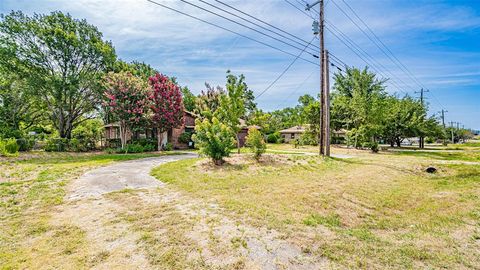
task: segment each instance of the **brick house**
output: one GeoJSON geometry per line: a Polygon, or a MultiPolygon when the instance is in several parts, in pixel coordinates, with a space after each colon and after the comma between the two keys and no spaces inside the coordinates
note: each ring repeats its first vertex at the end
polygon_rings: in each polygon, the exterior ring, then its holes
{"type": "MultiPolygon", "coordinates": [[[[184,111],[184,124],[180,127],[171,129],[164,133],[164,139],[163,144],[171,143],[174,149],[185,149],[193,147],[193,142],[185,143],[179,141],[179,137],[185,132],[194,133],[195,123],[195,119],[199,116],[191,112],[184,111]]],[[[120,138],[120,129],[118,123],[112,123],[104,126],[106,143],[107,147],[116,147],[113,142],[117,143],[120,138]]],[[[130,141],[132,138],[137,139],[142,139],[146,138],[155,139],[157,138],[156,128],[146,128],[145,130],[134,132],[128,132],[127,137],[127,141],[130,141]]],[[[239,131],[238,136],[240,142],[240,146],[244,146],[249,126],[247,126],[245,120],[240,119],[241,130],[239,131]]],[[[255,126],[255,128],[260,129],[260,127],[255,126]]]]}
{"type": "MultiPolygon", "coordinates": [[[[193,133],[194,131],[196,115],[192,112],[184,111],[184,121],[183,125],[177,128],[170,129],[163,134],[163,144],[171,143],[174,149],[187,149],[194,144],[184,143],[179,141],[179,138],[183,133],[188,132],[193,133]]],[[[107,147],[116,147],[120,138],[120,129],[118,123],[112,123],[104,125],[105,131],[105,135],[106,143],[107,147]]],[[[134,139],[156,139],[157,135],[156,128],[147,127],[145,130],[139,131],[134,132],[128,131],[127,137],[127,141],[134,139]]]]}

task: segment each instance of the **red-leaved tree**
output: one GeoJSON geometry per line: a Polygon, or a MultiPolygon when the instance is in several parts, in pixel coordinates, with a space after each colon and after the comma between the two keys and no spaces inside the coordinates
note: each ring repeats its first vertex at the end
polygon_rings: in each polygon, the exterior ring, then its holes
{"type": "Polygon", "coordinates": [[[163,133],[169,130],[169,129],[178,127],[183,124],[184,107],[183,104],[181,91],[178,85],[171,81],[167,76],[157,73],[156,75],[149,78],[149,83],[151,87],[149,98],[150,100],[150,107],[152,111],[151,122],[157,129],[158,149],[162,150],[163,133]]]}
{"type": "Polygon", "coordinates": [[[106,75],[105,80],[106,80],[105,87],[106,89],[104,93],[106,100],[105,105],[114,118],[119,119],[120,129],[120,135],[122,150],[125,146],[127,141],[127,136],[128,132],[133,130],[136,125],[139,125],[149,108],[148,89],[148,85],[141,79],[132,75],[132,74],[125,72],[115,73],[111,72],[106,75]]]}

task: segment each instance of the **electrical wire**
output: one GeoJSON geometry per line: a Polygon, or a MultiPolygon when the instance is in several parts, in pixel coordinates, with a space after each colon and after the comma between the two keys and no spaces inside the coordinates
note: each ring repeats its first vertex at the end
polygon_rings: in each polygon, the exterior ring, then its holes
{"type": "MultiPolygon", "coordinates": [[[[160,6],[164,8],[178,13],[204,23],[218,28],[237,35],[247,39],[263,45],[283,53],[292,56],[296,57],[296,55],[279,48],[267,43],[253,38],[232,30],[214,23],[205,20],[197,17],[176,9],[170,7],[152,0],[145,0],[153,4],[160,6]]],[[[319,63],[316,63],[310,60],[300,57],[298,58],[315,65],[319,67],[319,63]]]]}
{"type": "MultiPolygon", "coordinates": [[[[266,92],[282,77],[290,68],[296,61],[299,58],[303,52],[302,50],[293,60],[282,72],[272,83],[259,94],[254,98],[257,99],[263,95],[266,92]]],[[[312,39],[306,47],[305,45],[304,51],[309,45],[315,38],[312,38],[312,39]]]]}

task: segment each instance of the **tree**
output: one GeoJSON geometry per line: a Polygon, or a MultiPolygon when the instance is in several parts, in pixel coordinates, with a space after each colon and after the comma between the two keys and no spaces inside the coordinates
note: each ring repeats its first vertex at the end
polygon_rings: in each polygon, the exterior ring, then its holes
{"type": "Polygon", "coordinates": [[[145,115],[148,109],[147,86],[145,82],[129,73],[123,72],[117,73],[109,72],[106,77],[105,90],[104,94],[106,98],[105,106],[114,117],[119,120],[120,126],[120,136],[122,149],[124,149],[127,142],[127,134],[133,130],[135,126],[140,124],[145,119],[145,115]]]}
{"type": "Polygon", "coordinates": [[[191,92],[187,86],[186,86],[182,88],[181,89],[183,100],[184,106],[186,111],[193,112],[195,111],[196,101],[197,97],[191,92]]]}
{"type": "Polygon", "coordinates": [[[376,144],[376,139],[381,135],[384,112],[383,112],[386,95],[384,83],[386,81],[377,79],[374,73],[369,72],[367,68],[362,70],[355,68],[347,68],[345,74],[339,73],[334,75],[335,81],[334,88],[335,92],[332,96],[331,118],[334,119],[335,128],[347,128],[354,137],[356,147],[359,142],[374,145],[376,144]]]}
{"type": "Polygon", "coordinates": [[[49,15],[34,14],[31,18],[19,11],[5,15],[1,15],[0,30],[0,65],[19,75],[23,78],[33,91],[33,96],[37,99],[48,109],[49,117],[62,138],[70,138],[72,129],[81,122],[93,117],[94,112],[101,99],[101,79],[105,72],[113,63],[115,59],[115,53],[111,43],[102,40],[102,35],[97,28],[89,24],[84,20],[73,19],[70,15],[59,12],[54,12],[49,15]]]}
{"type": "Polygon", "coordinates": [[[212,87],[207,83],[205,83],[206,90],[201,92],[198,96],[196,100],[196,104],[194,112],[202,116],[203,117],[212,118],[213,115],[217,110],[220,106],[220,101],[221,97],[225,95],[225,91],[222,87],[218,86],[216,88],[212,87]]]}
{"type": "Polygon", "coordinates": [[[150,107],[153,113],[151,117],[151,121],[157,130],[157,145],[159,150],[162,150],[163,133],[169,130],[169,129],[177,127],[183,124],[184,107],[182,100],[182,95],[179,86],[166,76],[158,73],[149,79],[149,83],[151,87],[150,100],[150,107]]]}
{"type": "Polygon", "coordinates": [[[25,81],[13,74],[0,73],[0,137],[9,138],[11,137],[20,138],[25,135],[25,131],[41,123],[44,119],[44,110],[35,102],[35,98],[32,96],[31,91],[25,81]]]}
{"type": "Polygon", "coordinates": [[[248,129],[248,134],[246,138],[246,144],[251,150],[255,159],[258,161],[260,158],[262,154],[266,152],[266,144],[263,137],[262,133],[256,128],[252,127],[248,129]]]}
{"type": "Polygon", "coordinates": [[[199,148],[201,153],[211,158],[216,165],[220,165],[224,162],[223,158],[229,156],[231,150],[234,146],[235,142],[232,131],[228,126],[220,122],[216,117],[212,117],[212,119],[205,118],[202,122],[198,117],[195,121],[195,134],[192,135],[192,139],[199,148]]]}
{"type": "Polygon", "coordinates": [[[422,117],[424,113],[424,109],[422,104],[408,96],[400,99],[394,96],[391,96],[386,98],[384,109],[385,113],[383,133],[384,138],[389,142],[392,147],[396,144],[399,148],[403,139],[410,137],[417,136],[422,128],[423,121],[422,117]]]}
{"type": "Polygon", "coordinates": [[[226,95],[220,96],[220,107],[218,110],[218,118],[229,127],[235,133],[237,144],[238,153],[240,154],[240,143],[238,135],[241,128],[240,123],[240,118],[244,116],[246,112],[245,106],[244,93],[247,88],[245,81],[244,82],[245,78],[242,74],[238,77],[233,75],[227,70],[227,74],[226,95]]]}

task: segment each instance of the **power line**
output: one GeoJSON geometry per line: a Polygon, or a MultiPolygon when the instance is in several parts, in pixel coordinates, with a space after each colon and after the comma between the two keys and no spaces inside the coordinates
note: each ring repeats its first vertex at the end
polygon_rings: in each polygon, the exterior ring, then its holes
{"type": "Polygon", "coordinates": [[[305,83],[313,74],[317,72],[318,71],[314,70],[296,87],[294,91],[290,92],[290,94],[280,103],[281,105],[277,107],[277,109],[284,106],[290,97],[294,95],[305,83]]]}
{"type": "MultiPolygon", "coordinates": [[[[306,45],[308,42],[308,41],[290,33],[267,22],[251,15],[230,5],[219,0],[214,0],[217,2],[234,10],[255,20],[262,23],[279,31],[297,39],[305,43],[306,45]]],[[[318,49],[320,48],[317,45],[313,44],[310,45],[318,49]]]]}
{"type": "Polygon", "coordinates": [[[265,89],[259,94],[254,98],[257,99],[261,96],[267,91],[283,76],[290,68],[296,61],[301,55],[304,51],[311,43],[315,38],[311,38],[313,39],[305,46],[304,50],[299,53],[293,60],[273,82],[265,89]]]}
{"type": "MultiPolygon", "coordinates": [[[[258,43],[273,49],[281,52],[288,55],[296,57],[296,55],[279,48],[267,43],[253,38],[232,30],[214,23],[205,20],[189,14],[181,11],[151,0],[145,0],[147,1],[154,4],[183,15],[202,22],[207,24],[221,29],[226,31],[237,35],[247,39],[258,43]]],[[[301,59],[305,61],[313,64],[319,66],[319,64],[307,59],[300,57],[298,58],[301,59]]]]}
{"type": "MultiPolygon", "coordinates": [[[[367,29],[373,36],[383,48],[385,48],[388,54],[374,41],[346,14],[334,1],[332,1],[360,30],[381,50],[393,63],[407,74],[420,88],[424,88],[427,90],[429,90],[423,83],[419,81],[411,71],[400,61],[390,49],[374,32],[368,25],[355,11],[345,0],[341,0],[355,16],[367,29]]],[[[430,92],[438,104],[443,108],[443,106],[440,102],[435,96],[432,92],[430,92]]]]}
{"type": "MultiPolygon", "coordinates": [[[[212,14],[239,25],[251,30],[280,42],[297,49],[303,51],[305,51],[306,48],[302,50],[302,48],[298,47],[273,36],[264,32],[260,31],[256,29],[234,20],[219,14],[203,7],[197,5],[185,0],[179,0],[187,4],[212,14]]],[[[312,56],[314,56],[314,54],[310,53],[312,56]]]]}
{"type": "MultiPolygon", "coordinates": [[[[379,71],[376,71],[385,78],[389,77],[397,80],[402,83],[406,87],[410,87],[410,86],[397,77],[389,70],[384,66],[378,62],[368,53],[364,50],[356,43],[331,23],[328,21],[326,21],[328,25],[327,30],[329,31],[338,39],[348,48],[353,51],[353,49],[357,50],[361,54],[370,60],[372,62],[365,62],[373,68],[379,71]],[[381,72],[382,69],[391,76],[387,76],[381,72]],[[341,38],[334,33],[331,31],[337,32],[341,37],[341,38]],[[343,38],[350,45],[348,45],[341,39],[343,38]]],[[[398,84],[393,81],[390,82],[396,87],[400,89],[397,89],[405,93],[398,84]]],[[[413,92],[416,90],[412,88],[413,92]]]]}
{"type": "MultiPolygon", "coordinates": [[[[330,32],[349,49],[353,52],[363,61],[369,66],[377,73],[378,73],[385,78],[392,77],[396,77],[388,69],[381,65],[383,69],[387,71],[391,76],[385,76],[381,70],[381,69],[364,58],[365,57],[378,64],[370,55],[357,44],[337,28],[333,24],[326,21],[330,26],[325,28],[330,32]],[[334,31],[338,32],[339,35],[337,35],[334,31]],[[359,54],[365,55],[364,57],[359,54]],[[342,37],[338,36],[341,34],[342,37]],[[345,38],[346,42],[343,40],[345,38]]],[[[289,4],[295,8],[300,11],[305,15],[313,19],[315,19],[314,17],[304,12],[295,5],[288,0],[284,0],[289,4]]],[[[390,79],[390,83],[397,88],[397,89],[405,94],[407,94],[397,83],[390,79]]],[[[404,82],[400,79],[396,78],[397,80],[401,81],[404,86],[409,87],[409,85],[404,82]]],[[[308,2],[301,0],[305,3],[308,2]]],[[[411,88],[414,90],[416,89],[411,88]]]]}
{"type": "MultiPolygon", "coordinates": [[[[214,5],[203,0],[198,0],[201,2],[212,7],[222,11],[226,13],[236,17],[242,20],[261,28],[265,30],[273,33],[281,37],[296,43],[297,44],[298,44],[301,46],[305,46],[305,44],[303,43],[298,42],[298,41],[291,38],[282,34],[265,27],[249,20],[242,17],[229,11],[222,8],[214,5]]],[[[316,51],[313,52],[317,53],[316,51]]],[[[305,43],[307,43],[306,40],[305,43]]]]}

